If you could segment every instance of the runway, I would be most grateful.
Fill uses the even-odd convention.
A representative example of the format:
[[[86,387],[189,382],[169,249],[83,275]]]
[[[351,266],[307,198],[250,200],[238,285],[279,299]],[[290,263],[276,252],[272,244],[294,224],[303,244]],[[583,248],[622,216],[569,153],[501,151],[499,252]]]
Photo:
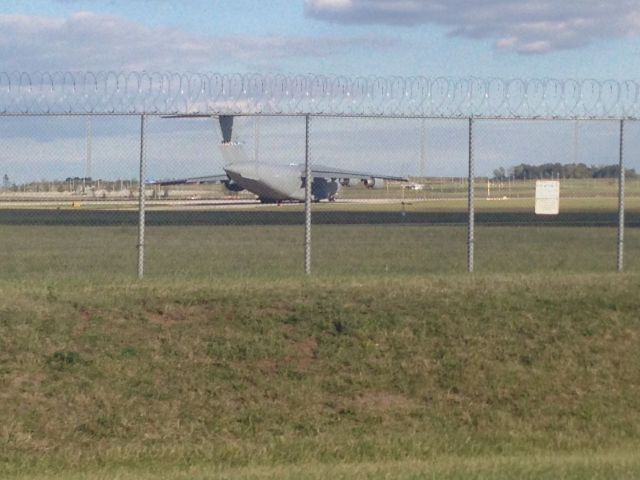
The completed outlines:
[[[279,225],[304,226],[304,212],[299,205],[285,205],[281,206],[253,204],[234,206],[181,209],[151,209],[146,212],[146,224],[151,227],[172,226]],[[405,211],[380,207],[373,204],[367,209],[352,210],[346,209],[312,210],[312,224],[317,225],[387,225],[391,226],[414,225],[453,225],[466,226],[468,219],[467,211]],[[51,208],[25,209],[0,207],[0,225],[63,226],[137,226],[139,219],[138,211],[132,209],[123,209]],[[567,212],[556,216],[537,216],[531,212],[491,211],[476,212],[475,221],[478,226],[503,226],[507,225],[535,227],[552,226],[573,226],[616,227],[617,215],[613,212],[593,211]],[[630,213],[626,216],[626,225],[630,227],[640,226],[640,213]]]
[[[256,199],[228,199],[192,200],[145,200],[146,209],[153,210],[186,211],[205,210],[247,209],[258,208],[290,207],[303,205],[303,202],[283,202],[279,204],[269,203],[264,204]],[[0,210],[5,209],[76,209],[125,211],[138,209],[138,200],[81,200],[16,200],[4,201],[0,200]],[[402,199],[337,199],[330,204],[338,205],[342,204],[351,205],[363,204],[368,205],[390,205],[403,203]],[[446,199],[426,199],[424,200],[412,200],[412,203],[439,201]],[[461,197],[459,201],[465,201]],[[320,202],[326,204],[330,202]]]

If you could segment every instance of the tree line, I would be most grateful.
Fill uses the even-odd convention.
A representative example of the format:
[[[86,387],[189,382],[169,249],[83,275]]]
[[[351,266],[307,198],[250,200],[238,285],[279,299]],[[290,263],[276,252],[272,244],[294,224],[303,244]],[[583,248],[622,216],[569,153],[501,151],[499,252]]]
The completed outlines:
[[[516,180],[526,180],[552,178],[577,179],[602,178],[618,178],[619,174],[619,164],[599,166],[593,165],[589,166],[583,163],[559,164],[561,163],[549,163],[538,165],[531,165],[522,163],[506,170],[503,166],[493,171],[493,180],[505,180],[509,178]],[[625,169],[625,178],[635,178],[637,175],[635,169]]]

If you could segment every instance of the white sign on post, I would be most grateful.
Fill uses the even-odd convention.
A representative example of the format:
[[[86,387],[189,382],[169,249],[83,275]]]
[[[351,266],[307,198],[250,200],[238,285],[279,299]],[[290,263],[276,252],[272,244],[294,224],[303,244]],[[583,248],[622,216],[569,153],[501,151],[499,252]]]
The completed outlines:
[[[538,180],[536,184],[535,211],[536,215],[555,215],[559,214],[560,186],[560,182],[557,180]]]

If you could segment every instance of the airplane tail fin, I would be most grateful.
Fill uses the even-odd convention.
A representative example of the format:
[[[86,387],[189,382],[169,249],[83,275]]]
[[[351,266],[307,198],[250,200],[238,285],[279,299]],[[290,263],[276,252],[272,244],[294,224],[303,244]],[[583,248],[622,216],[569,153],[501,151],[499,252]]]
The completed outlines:
[[[232,141],[234,117],[233,115],[221,115],[218,118],[222,135],[222,142],[219,146],[225,165],[246,162],[250,160],[245,152],[243,144]]]
[[[233,127],[233,123],[234,117],[231,115],[221,115],[218,117],[220,126],[223,139],[223,143],[231,143],[232,139]]]

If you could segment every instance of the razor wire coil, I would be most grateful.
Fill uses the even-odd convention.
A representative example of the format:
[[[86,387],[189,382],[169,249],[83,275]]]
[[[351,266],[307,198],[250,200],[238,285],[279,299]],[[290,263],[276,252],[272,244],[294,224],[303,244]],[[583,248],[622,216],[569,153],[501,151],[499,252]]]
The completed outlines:
[[[153,72],[0,72],[0,114],[9,115],[34,114],[164,114],[305,115],[430,117],[435,118],[476,118],[585,119],[635,119],[640,117],[640,81],[585,80],[421,77],[353,77],[314,75],[187,73]]]

